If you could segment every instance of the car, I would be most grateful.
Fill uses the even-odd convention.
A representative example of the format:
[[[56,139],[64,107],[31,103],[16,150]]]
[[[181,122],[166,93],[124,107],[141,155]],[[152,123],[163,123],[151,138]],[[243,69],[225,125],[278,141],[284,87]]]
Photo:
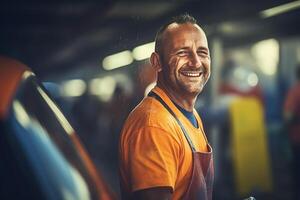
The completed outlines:
[[[70,124],[31,69],[24,64],[14,59],[2,56],[0,56],[0,174],[1,180],[0,195],[0,199],[18,199],[77,200],[88,200],[93,199],[111,200],[116,199],[116,195],[108,186],[93,162]]]

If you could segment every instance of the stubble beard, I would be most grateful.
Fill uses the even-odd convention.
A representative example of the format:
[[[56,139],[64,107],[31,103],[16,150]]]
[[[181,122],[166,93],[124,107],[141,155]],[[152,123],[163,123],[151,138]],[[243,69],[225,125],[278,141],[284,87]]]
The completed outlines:
[[[185,93],[186,95],[193,96],[198,96],[201,92],[203,90],[204,84],[202,82],[196,83],[198,84],[192,83],[193,84],[187,83],[186,83],[183,81],[177,81],[179,86],[181,89],[182,93]]]
[[[187,77],[179,77],[184,75],[180,74],[179,74],[178,70],[174,69],[173,72],[169,62],[164,62],[164,57],[162,56],[161,55],[160,60],[163,66],[163,70],[159,73],[162,73],[163,80],[165,87],[170,88],[168,89],[173,91],[168,91],[177,95],[181,95],[183,97],[188,97],[186,96],[193,97],[197,97],[203,90],[209,78],[209,72],[204,69],[199,81],[196,86],[195,83],[190,83],[188,82],[192,80],[185,81],[184,79]],[[173,63],[176,65],[178,64]]]
[[[198,76],[194,81],[193,78],[189,78],[183,75],[178,72],[177,71],[175,80],[177,84],[181,89],[181,91],[182,91],[190,95],[197,96],[202,92],[209,78],[209,71],[205,70],[207,69],[202,69],[203,73],[202,73],[199,78]]]
[[[195,83],[189,83],[179,77],[180,76],[179,74],[175,72],[170,77],[170,73],[165,70],[162,70],[163,81],[166,88],[168,88],[169,92],[171,92],[175,95],[177,96],[181,96],[182,98],[189,97],[197,97],[201,92],[202,91],[205,84],[206,80],[205,80],[198,82],[195,86]]]

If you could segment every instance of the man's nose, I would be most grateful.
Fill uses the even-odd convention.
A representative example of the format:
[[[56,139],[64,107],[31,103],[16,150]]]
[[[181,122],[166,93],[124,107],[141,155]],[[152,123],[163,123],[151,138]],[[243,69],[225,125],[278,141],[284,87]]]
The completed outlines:
[[[190,61],[190,66],[197,68],[202,66],[202,64],[201,59],[197,53],[198,52],[194,52],[190,54],[189,63]]]

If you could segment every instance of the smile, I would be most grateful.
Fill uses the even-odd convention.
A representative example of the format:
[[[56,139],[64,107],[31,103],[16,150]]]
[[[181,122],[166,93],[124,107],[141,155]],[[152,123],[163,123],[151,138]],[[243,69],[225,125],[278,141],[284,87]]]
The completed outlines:
[[[180,73],[185,76],[190,77],[200,77],[203,73],[204,72],[200,72],[186,71],[181,71]]]

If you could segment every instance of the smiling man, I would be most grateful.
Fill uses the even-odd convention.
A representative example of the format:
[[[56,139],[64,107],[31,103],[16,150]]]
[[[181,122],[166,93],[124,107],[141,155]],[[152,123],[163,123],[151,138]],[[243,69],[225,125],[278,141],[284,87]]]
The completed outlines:
[[[156,199],[186,199],[191,200],[198,199],[203,200],[212,199],[213,170],[212,150],[206,138],[200,117],[194,108],[197,97],[201,92],[210,76],[210,55],[206,35],[192,16],[186,14],[175,17],[168,23],[160,28],[156,35],[155,46],[155,51],[151,56],[151,63],[158,74],[157,85],[128,116],[122,131],[119,150],[120,154],[120,167],[122,199],[141,199],[145,200]]]

